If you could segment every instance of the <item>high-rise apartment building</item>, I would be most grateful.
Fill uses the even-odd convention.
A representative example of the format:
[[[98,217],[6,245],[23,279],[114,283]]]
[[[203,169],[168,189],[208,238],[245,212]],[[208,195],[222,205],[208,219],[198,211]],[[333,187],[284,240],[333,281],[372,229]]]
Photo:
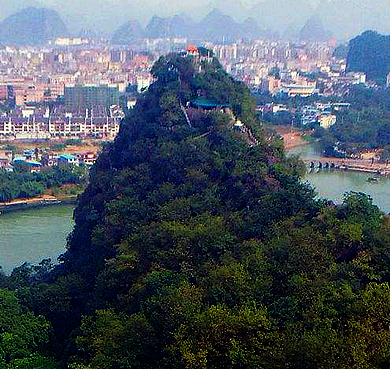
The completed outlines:
[[[65,86],[64,95],[64,99],[65,105],[68,109],[85,108],[91,108],[95,106],[100,106],[109,107],[113,105],[119,104],[119,94],[117,86],[99,85],[76,85],[74,86]]]

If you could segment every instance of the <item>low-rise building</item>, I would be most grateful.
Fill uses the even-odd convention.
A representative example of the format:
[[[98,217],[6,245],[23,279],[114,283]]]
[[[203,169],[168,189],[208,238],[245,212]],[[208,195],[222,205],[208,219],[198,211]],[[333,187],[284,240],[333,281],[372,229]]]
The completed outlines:
[[[327,129],[334,125],[336,122],[336,115],[335,115],[329,114],[331,115],[324,115],[319,117],[319,123],[321,128]]]
[[[77,154],[77,155],[80,165],[83,164],[88,167],[90,167],[94,165],[97,159],[97,154],[92,152],[89,152],[85,153]]]
[[[57,160],[59,165],[62,164],[75,165],[79,165],[79,160],[76,156],[67,154],[63,154],[59,155]]]
[[[40,139],[73,138],[77,139],[88,138],[96,138],[113,139],[119,131],[119,128],[123,115],[118,109],[116,116],[107,116],[103,110],[99,113],[95,112],[96,115],[92,115],[88,111],[84,111],[84,116],[80,112],[74,115],[63,112],[59,115],[42,116],[39,112],[24,116],[21,112],[17,115],[12,115],[4,117],[0,117],[0,140],[25,139],[35,140]],[[116,112],[112,108],[111,113]]]
[[[316,93],[318,93],[318,91],[316,88],[316,84],[315,82],[313,83],[309,83],[305,85],[292,84],[288,85],[282,85],[281,91],[287,94],[291,97],[298,96],[307,97],[312,95]]]

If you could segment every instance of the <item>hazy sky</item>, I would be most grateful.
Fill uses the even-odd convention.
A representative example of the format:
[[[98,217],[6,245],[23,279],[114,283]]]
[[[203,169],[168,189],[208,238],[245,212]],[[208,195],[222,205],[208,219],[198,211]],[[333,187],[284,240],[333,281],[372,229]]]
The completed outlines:
[[[60,12],[64,17],[66,21],[74,22],[82,19],[90,25],[99,24],[105,30],[117,27],[117,21],[122,18],[127,20],[130,17],[137,19],[144,24],[148,22],[152,15],[167,16],[183,12],[187,13],[196,20],[211,11],[213,7],[217,7],[229,14],[236,15],[236,18],[241,18],[250,13],[250,9],[257,3],[262,2],[261,0],[197,0],[195,1],[183,0],[88,0],[0,0],[0,4],[5,3],[0,8],[0,19],[24,7],[32,5],[37,6],[45,6],[50,7]],[[314,4],[319,0],[304,0],[308,3]],[[100,24],[100,20],[104,20],[104,24]],[[278,0],[282,3],[285,0]]]
[[[43,6],[52,8],[59,13],[72,33],[77,33],[81,28],[92,29],[106,34],[111,33],[123,23],[131,19],[139,20],[144,26],[153,15],[168,16],[180,13],[188,13],[194,20],[198,20],[214,8],[218,8],[238,21],[242,21],[250,15],[264,28],[291,29],[300,29],[311,15],[317,14],[323,21],[325,28],[330,29],[337,38],[345,38],[353,36],[368,28],[390,33],[390,0],[244,0],[166,0],[26,0],[0,0],[0,20],[14,12],[28,6]]]

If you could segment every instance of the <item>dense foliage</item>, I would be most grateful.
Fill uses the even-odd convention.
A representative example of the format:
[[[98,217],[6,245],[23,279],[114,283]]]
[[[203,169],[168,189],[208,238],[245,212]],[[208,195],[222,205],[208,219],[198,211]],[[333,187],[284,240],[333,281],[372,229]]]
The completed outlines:
[[[41,316],[36,317],[30,312],[26,311],[22,307],[13,293],[0,288],[0,367],[6,369],[54,369],[58,368],[58,363],[47,355],[50,329],[50,324]]]
[[[266,123],[272,125],[281,125],[286,126],[288,125],[296,127],[300,127],[301,125],[301,115],[299,114],[294,114],[289,111],[285,110],[283,110],[275,113],[271,112],[266,112],[262,114],[261,115],[261,119]]]
[[[335,49],[332,55],[334,57],[340,59],[347,59],[349,50],[349,45],[347,44],[339,44]]]
[[[44,316],[53,329],[52,357],[62,361],[62,368],[84,369],[107,368],[167,369],[266,368],[384,368],[390,366],[390,289],[389,284],[390,219],[382,214],[367,195],[356,193],[347,194],[342,206],[315,200],[313,190],[299,180],[302,167],[296,158],[287,159],[280,144],[264,133],[253,112],[250,94],[244,86],[227,75],[215,60],[200,64],[197,60],[172,55],[159,59],[153,70],[156,79],[123,124],[115,143],[104,150],[93,169],[89,186],[80,198],[75,214],[76,224],[61,265],[53,269],[46,263],[36,269],[24,266],[14,271],[10,278],[0,277],[0,287],[15,289],[19,301],[38,316]],[[234,114],[229,109],[206,111],[182,107],[199,96],[231,106]],[[245,124],[247,131],[232,128],[237,117]]]
[[[373,31],[366,31],[350,41],[347,57],[347,69],[350,71],[357,71],[366,72],[367,78],[377,80],[380,84],[385,84],[387,75],[390,71],[390,36],[381,35]]]
[[[42,195],[46,189],[60,186],[64,184],[78,184],[83,183],[87,180],[85,168],[74,168],[64,165],[45,168],[38,172],[32,172],[28,171],[27,167],[20,166],[16,166],[15,171],[9,172],[3,169],[0,169],[0,202],[5,201],[9,201],[18,198],[28,198]]]

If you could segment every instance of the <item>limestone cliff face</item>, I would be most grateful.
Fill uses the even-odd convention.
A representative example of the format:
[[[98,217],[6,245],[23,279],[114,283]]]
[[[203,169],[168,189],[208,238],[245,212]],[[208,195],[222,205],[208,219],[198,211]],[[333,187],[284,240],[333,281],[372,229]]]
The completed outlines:
[[[327,41],[332,37],[331,33],[325,29],[320,18],[314,16],[309,19],[301,30],[300,33],[300,39],[304,41],[318,42],[322,42]]]
[[[131,20],[127,22],[118,29],[114,34],[112,38],[112,42],[116,44],[130,44],[138,41],[144,37],[145,33],[141,25],[136,21]]]
[[[249,17],[242,23],[236,22],[233,18],[217,9],[213,9],[201,21],[196,22],[186,15],[178,15],[171,17],[163,17],[153,16],[144,31],[139,25],[132,21],[126,23],[119,28],[114,34],[112,41],[116,43],[124,44],[132,42],[135,38],[143,36],[150,38],[181,37],[189,38],[191,40],[232,41],[240,38],[253,39],[260,37],[267,37],[274,38],[277,36],[273,32],[265,30],[259,26],[253,18]]]

